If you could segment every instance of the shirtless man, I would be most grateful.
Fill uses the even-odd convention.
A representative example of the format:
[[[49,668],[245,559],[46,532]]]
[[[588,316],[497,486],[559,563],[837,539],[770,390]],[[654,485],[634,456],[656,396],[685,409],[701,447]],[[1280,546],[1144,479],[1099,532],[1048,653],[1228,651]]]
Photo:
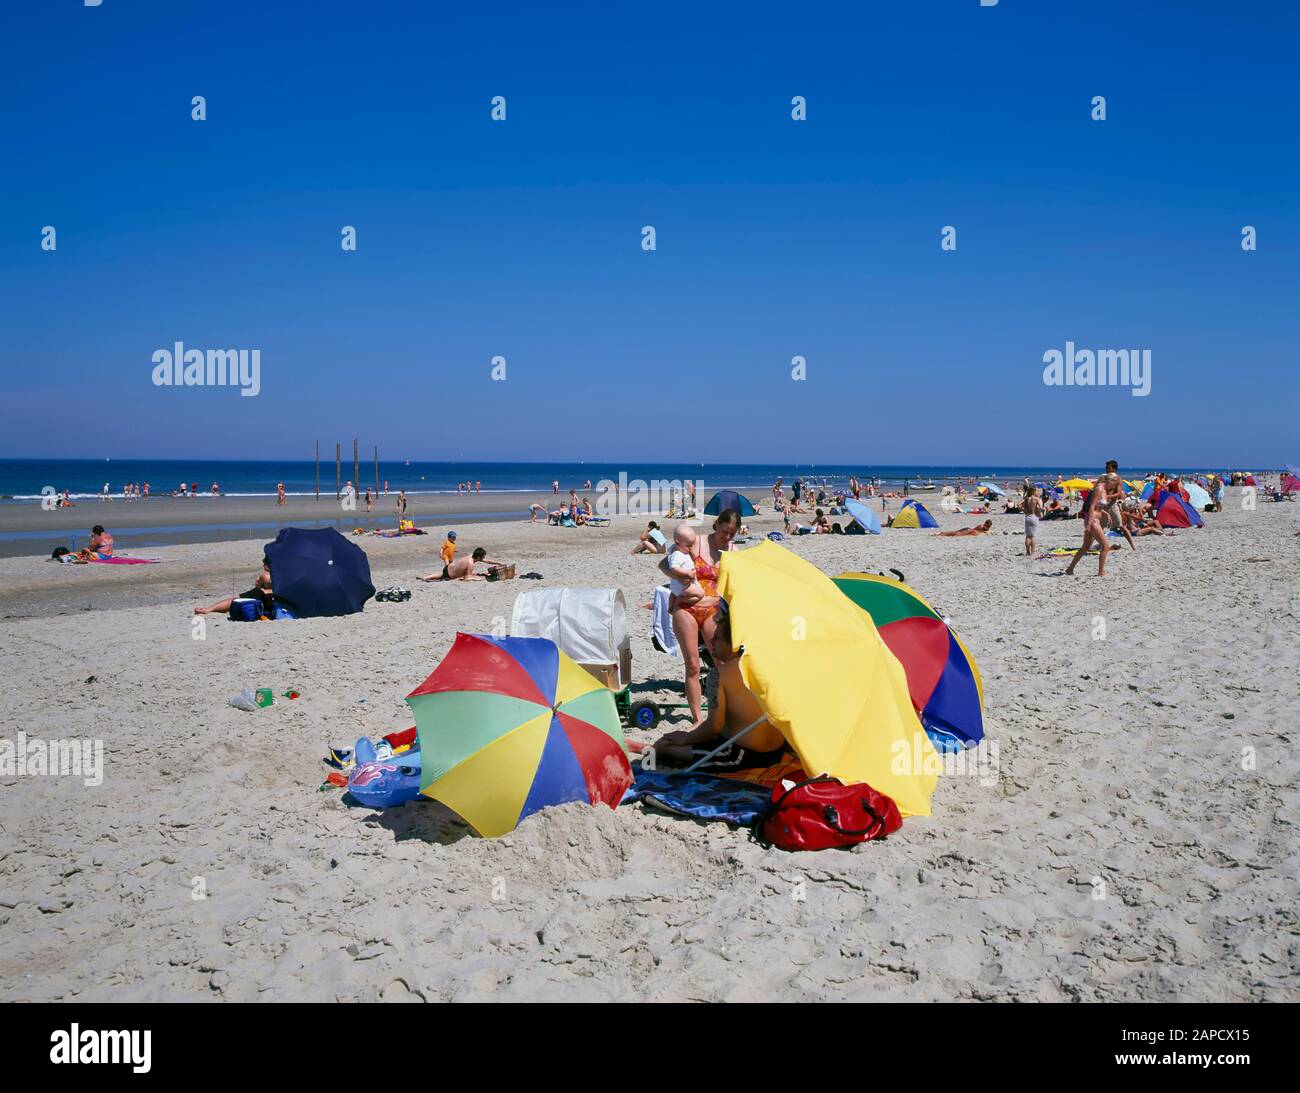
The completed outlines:
[[[685,762],[697,757],[696,748],[711,750],[765,716],[755,697],[745,684],[740,671],[740,653],[732,650],[729,619],[720,614],[710,642],[715,670],[709,675],[709,711],[696,728],[665,733],[654,744],[656,755]],[[743,742],[723,753],[703,769],[745,769],[772,765],[788,745],[777,728],[765,720],[743,736]]]
[[[1037,494],[1037,488],[1031,485],[1026,487],[1023,508],[1025,519],[1024,527],[1026,555],[1032,557],[1036,548],[1036,537],[1040,518],[1044,513],[1043,503]]]
[[[481,562],[490,566],[500,566],[506,564],[495,560],[487,558],[485,548],[479,547],[472,552],[471,557],[456,559],[444,565],[440,574],[432,574],[418,578],[423,581],[472,580],[487,580],[487,576],[476,572],[475,564]]]

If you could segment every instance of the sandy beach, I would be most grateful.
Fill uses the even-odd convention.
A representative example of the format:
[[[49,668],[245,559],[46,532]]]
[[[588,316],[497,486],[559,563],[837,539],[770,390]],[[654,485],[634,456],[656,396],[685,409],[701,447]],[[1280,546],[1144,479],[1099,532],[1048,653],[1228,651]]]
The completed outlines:
[[[896,835],[843,852],[794,855],[759,846],[743,831],[631,807],[546,809],[500,840],[482,839],[439,803],[422,801],[383,813],[345,806],[337,789],[321,790],[325,749],[411,725],[404,697],[444,655],[456,633],[507,625],[514,598],[535,583],[420,585],[416,577],[435,570],[439,536],[363,540],[377,587],[398,583],[414,591],[409,603],[370,603],[359,616],[249,625],[211,616],[198,640],[191,608],[249,587],[272,532],[243,539],[133,550],[162,560],[152,567],[61,566],[37,557],[0,558],[0,657],[8,687],[0,738],[101,738],[105,750],[101,786],[73,777],[0,778],[0,1000],[948,1000],[1300,1001],[1300,763],[1295,752],[1300,606],[1294,569],[1300,504],[1264,504],[1247,512],[1232,489],[1205,526],[1116,551],[1102,580],[1088,559],[1074,578],[1060,576],[1065,559],[1026,560],[1020,516],[995,516],[993,535],[969,540],[887,528],[881,537],[804,536],[785,545],[828,573],[896,568],[952,621],[984,673],[987,737],[998,755],[995,775],[942,778],[930,818],[910,818]],[[463,553],[477,546],[545,576],[541,586],[621,588],[632,616],[634,696],[679,697],[682,663],[651,648],[645,602],[661,579],[652,558],[627,553],[644,520],[617,516],[609,528],[566,529],[513,521],[476,523],[456,517]],[[244,686],[299,690],[302,698],[246,714],[226,701]],[[137,514],[122,502],[79,506],[62,532],[98,521],[126,529]],[[1042,524],[1041,546],[1078,545],[1079,521]],[[983,519],[940,512],[942,527],[968,526]],[[770,516],[750,521],[755,539],[780,524]]]

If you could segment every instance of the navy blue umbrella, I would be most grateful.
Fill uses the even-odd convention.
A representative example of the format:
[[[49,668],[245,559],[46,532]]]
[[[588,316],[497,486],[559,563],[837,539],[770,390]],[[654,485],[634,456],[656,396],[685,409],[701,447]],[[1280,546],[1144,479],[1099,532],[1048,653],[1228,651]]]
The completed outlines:
[[[723,490],[715,493],[705,506],[704,511],[706,515],[718,515],[722,512],[730,510],[736,510],[742,518],[755,515],[756,511],[752,503],[743,495],[731,490]]]
[[[265,547],[265,554],[270,566],[275,601],[284,603],[296,617],[336,616],[360,612],[366,600],[375,595],[367,556],[364,551],[332,528],[313,529],[285,528],[280,531],[276,540]]]

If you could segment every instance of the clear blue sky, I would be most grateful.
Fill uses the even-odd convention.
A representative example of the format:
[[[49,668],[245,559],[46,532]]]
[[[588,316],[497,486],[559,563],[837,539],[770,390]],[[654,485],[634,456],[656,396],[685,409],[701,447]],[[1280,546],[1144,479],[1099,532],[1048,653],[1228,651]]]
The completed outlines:
[[[1298,458],[1294,381],[1300,324],[1299,14],[1281,0],[1125,2],[926,0],[848,4],[373,4],[134,0],[7,0],[0,15],[0,354],[6,409],[0,456],[298,458],[358,435],[391,457],[491,459],[989,463],[1274,464]],[[189,347],[262,349],[262,393],[153,387],[150,354],[180,339]],[[1087,348],[1151,348],[1153,393],[1043,386],[1042,353],[1070,339]],[[208,121],[190,121],[191,96],[207,96]],[[339,249],[341,226],[358,228],[357,253]],[[1107,97],[1108,121],[1089,120],[1091,96]],[[492,96],[507,96],[508,121],[489,120]],[[790,120],[791,96],[807,96],[808,121]],[[942,226],[957,227],[958,251],[940,251]],[[807,382],[790,381],[793,355],[808,359]],[[1240,249],[1245,224],[1259,229],[1258,252]],[[58,228],[57,252],[39,249],[45,224]],[[495,354],[508,358],[507,382],[488,376]],[[658,229],[658,251],[640,249],[645,224]]]

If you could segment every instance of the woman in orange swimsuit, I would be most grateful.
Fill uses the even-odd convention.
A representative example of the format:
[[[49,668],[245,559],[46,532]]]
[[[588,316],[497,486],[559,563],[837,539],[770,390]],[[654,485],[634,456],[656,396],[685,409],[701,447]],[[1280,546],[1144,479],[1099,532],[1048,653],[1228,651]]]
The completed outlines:
[[[733,510],[726,510],[715,519],[712,533],[697,540],[697,554],[694,560],[697,580],[706,592],[706,599],[690,607],[677,607],[674,599],[670,604],[674,630],[684,660],[686,698],[696,726],[703,721],[699,647],[701,636],[707,642],[711,637],[714,615],[718,608],[717,583],[722,553],[728,551],[741,523],[739,513]],[[660,563],[660,569],[666,572],[667,558]]]

